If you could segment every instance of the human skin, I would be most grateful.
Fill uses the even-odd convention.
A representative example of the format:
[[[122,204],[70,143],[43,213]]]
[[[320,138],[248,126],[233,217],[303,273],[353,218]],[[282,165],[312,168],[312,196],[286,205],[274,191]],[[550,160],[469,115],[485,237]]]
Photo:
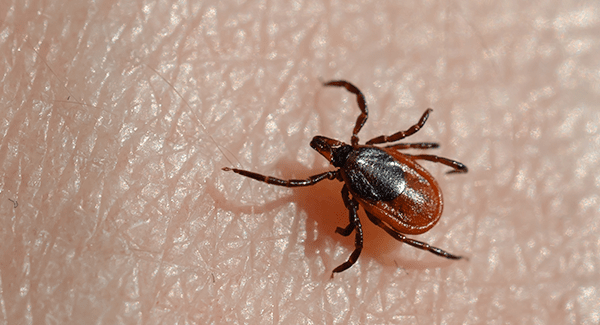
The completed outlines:
[[[600,190],[600,64],[600,5],[596,2],[441,2],[357,1],[140,2],[136,1],[86,2],[0,2],[0,49],[2,80],[0,127],[0,323],[184,323],[199,324],[271,323],[524,324],[594,324],[600,322]],[[428,107],[434,108],[424,128],[406,142],[438,141],[440,148],[426,152],[458,160],[470,168],[466,175],[446,175],[447,166],[423,162],[441,186],[446,201],[441,221],[427,233],[413,237],[469,259],[450,261],[399,243],[368,221],[362,209],[359,213],[365,230],[365,247],[357,264],[330,280],[331,270],[346,260],[353,249],[353,236],[346,238],[333,232],[349,222],[337,181],[324,181],[313,187],[293,189],[272,186],[220,170],[224,167],[238,167],[281,178],[304,178],[333,168],[307,144],[315,134],[348,141],[359,111],[354,96],[339,88],[322,88],[321,81],[344,78],[362,89],[369,106],[369,119],[359,135],[361,141],[411,127]]]

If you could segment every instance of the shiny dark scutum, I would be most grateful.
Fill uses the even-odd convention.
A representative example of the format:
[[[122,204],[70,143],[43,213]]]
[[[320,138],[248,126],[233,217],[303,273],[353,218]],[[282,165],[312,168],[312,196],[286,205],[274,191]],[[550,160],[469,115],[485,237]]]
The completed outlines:
[[[406,180],[400,163],[382,149],[374,147],[358,147],[350,152],[341,171],[348,183],[352,191],[363,198],[375,201],[390,201],[396,198],[403,192],[406,187]]]

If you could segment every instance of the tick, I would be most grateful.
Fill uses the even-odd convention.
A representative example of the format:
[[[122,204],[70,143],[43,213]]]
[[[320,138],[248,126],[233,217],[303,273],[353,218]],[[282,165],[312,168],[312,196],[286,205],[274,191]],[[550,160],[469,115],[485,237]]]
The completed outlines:
[[[363,247],[363,234],[361,222],[357,213],[361,205],[370,221],[386,231],[390,235],[399,241],[442,257],[455,260],[463,258],[421,241],[408,238],[404,235],[415,235],[427,232],[439,221],[443,208],[443,199],[439,185],[430,173],[417,163],[419,159],[443,164],[452,168],[448,173],[465,173],[469,170],[463,163],[446,158],[426,154],[415,155],[400,153],[401,149],[430,149],[439,147],[438,143],[398,143],[380,147],[375,145],[395,142],[413,135],[423,127],[433,109],[427,109],[416,124],[404,131],[400,131],[388,136],[382,135],[369,140],[363,145],[359,144],[358,134],[368,118],[368,110],[364,96],[356,86],[344,80],[324,82],[323,86],[343,87],[355,95],[361,112],[354,127],[350,145],[338,140],[316,135],[309,145],[321,154],[337,169],[308,177],[302,180],[285,180],[263,175],[250,171],[225,167],[223,171],[231,171],[256,180],[270,184],[288,187],[310,186],[326,179],[344,182],[341,194],[344,203],[349,212],[349,224],[344,228],[338,227],[335,232],[343,236],[348,236],[355,232],[355,248],[348,260],[335,268],[332,275],[346,270],[357,262]]]

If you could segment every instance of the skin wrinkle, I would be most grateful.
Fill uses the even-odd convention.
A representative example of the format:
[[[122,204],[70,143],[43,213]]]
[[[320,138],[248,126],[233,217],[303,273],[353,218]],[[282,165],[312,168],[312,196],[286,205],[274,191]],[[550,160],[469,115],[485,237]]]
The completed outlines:
[[[600,180],[599,47],[600,4],[593,1],[531,2],[355,1],[117,2],[2,2],[0,13],[0,220],[0,323],[140,323],[147,324],[328,323],[474,324],[489,323],[592,324],[599,323]],[[424,128],[406,142],[437,141],[441,147],[426,153],[455,158],[470,167],[467,175],[444,175],[448,168],[423,161],[423,166],[436,178],[444,194],[445,210],[437,226],[414,238],[468,257],[469,261],[449,261],[398,243],[359,211],[365,234],[363,254],[356,265],[329,281],[329,274],[352,252],[354,236],[343,238],[333,231],[348,224],[339,181],[325,181],[311,188],[287,189],[263,184],[221,171],[222,167],[238,167],[281,178],[300,178],[333,169],[308,145],[312,136],[321,135],[348,142],[358,113],[354,95],[321,87],[320,80],[345,79],[360,87],[369,106],[369,119],[359,135],[362,141],[410,127],[428,107],[434,108]]]

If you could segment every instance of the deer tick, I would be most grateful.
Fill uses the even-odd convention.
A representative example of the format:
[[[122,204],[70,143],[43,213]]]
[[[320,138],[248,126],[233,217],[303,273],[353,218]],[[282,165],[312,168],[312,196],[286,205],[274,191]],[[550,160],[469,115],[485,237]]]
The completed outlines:
[[[361,222],[357,213],[359,206],[363,207],[369,220],[383,229],[394,238],[409,245],[449,259],[461,259],[463,256],[457,256],[423,242],[406,237],[405,234],[414,235],[425,233],[439,221],[443,208],[443,198],[438,184],[430,173],[416,162],[420,159],[443,164],[453,168],[447,173],[466,173],[469,169],[463,164],[453,160],[433,155],[412,155],[398,152],[403,149],[430,149],[439,147],[438,143],[398,143],[380,147],[374,145],[395,142],[412,135],[421,129],[427,120],[432,109],[427,109],[416,124],[404,131],[400,131],[389,136],[382,135],[369,140],[363,145],[359,144],[358,134],[368,118],[368,111],[364,95],[355,85],[343,80],[325,82],[324,86],[343,87],[355,95],[361,112],[357,119],[351,138],[351,144],[321,136],[315,136],[309,145],[321,154],[337,169],[308,177],[302,180],[285,180],[263,175],[249,171],[226,167],[222,170],[230,171],[270,184],[288,187],[310,186],[326,179],[344,182],[341,194],[344,203],[349,212],[349,224],[344,228],[338,227],[335,232],[343,236],[348,236],[355,231],[355,248],[346,262],[338,266],[332,271],[332,275],[346,270],[355,264],[363,248],[363,234]]]

